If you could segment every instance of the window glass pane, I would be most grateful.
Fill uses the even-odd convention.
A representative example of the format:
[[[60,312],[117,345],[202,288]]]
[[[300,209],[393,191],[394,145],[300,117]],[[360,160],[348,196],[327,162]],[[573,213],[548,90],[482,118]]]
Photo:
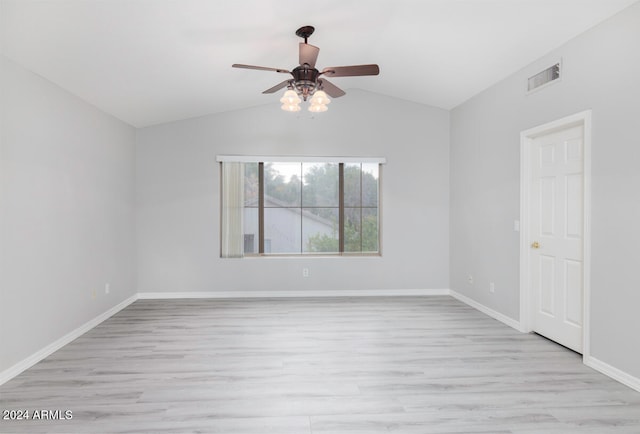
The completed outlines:
[[[264,162],[264,179],[259,179],[260,162],[244,163],[243,206],[243,227],[238,229],[238,250],[241,243],[245,255],[257,255],[260,243],[259,225],[264,224],[264,253],[299,255],[315,253],[340,254],[339,226],[340,204],[340,164],[331,162]],[[343,163],[344,215],[344,253],[379,253],[379,185],[380,165],[376,163],[351,163]],[[264,221],[260,223],[259,208],[260,182],[264,188]]]
[[[361,206],[361,165],[357,163],[344,164],[344,204],[348,207],[354,207]]]
[[[244,207],[244,214],[243,228],[244,238],[244,254],[257,254],[258,252],[259,231],[258,220],[258,207]]]
[[[245,207],[258,207],[258,195],[259,191],[258,172],[258,163],[244,163],[244,170],[245,173],[244,178],[244,203]]]
[[[322,207],[339,207],[339,201],[338,185],[339,181],[339,168],[337,163],[302,163],[303,172],[302,205],[305,207],[315,206]]]
[[[301,254],[301,210],[298,208],[265,208],[264,213],[265,247],[265,253],[286,253]],[[267,248],[266,239],[270,239],[270,252]]]
[[[362,208],[345,208],[344,215],[345,216],[344,233],[345,238],[344,247],[344,252],[359,252],[362,250],[361,243],[361,216]]]
[[[362,163],[362,206],[367,206],[378,207],[378,191],[379,169],[379,165],[375,163]]]
[[[310,209],[303,209],[302,214],[303,253],[312,253],[316,252],[321,253],[335,253],[339,251],[338,236],[338,208],[314,208]]]
[[[264,163],[264,175],[265,207],[292,206],[300,206],[301,194],[301,173],[302,163]]]
[[[378,208],[362,208],[362,252],[374,253],[379,251],[379,233]]]

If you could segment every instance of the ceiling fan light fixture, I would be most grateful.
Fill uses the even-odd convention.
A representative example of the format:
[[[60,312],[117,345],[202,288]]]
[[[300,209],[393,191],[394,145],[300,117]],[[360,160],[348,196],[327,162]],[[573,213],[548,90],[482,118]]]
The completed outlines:
[[[285,92],[283,96],[280,100],[283,104],[283,108],[284,106],[285,105],[296,105],[300,104],[301,100],[298,96],[298,94],[293,90],[290,89],[286,91]]]
[[[312,104],[310,105],[309,105],[308,109],[310,112],[317,113],[324,112],[328,110],[328,107],[324,104]]]
[[[297,112],[301,110],[301,108],[299,104],[290,104],[284,103],[281,107],[282,110],[289,112]]]
[[[310,101],[311,105],[326,105],[330,103],[331,101],[323,90],[317,90],[313,95]]]

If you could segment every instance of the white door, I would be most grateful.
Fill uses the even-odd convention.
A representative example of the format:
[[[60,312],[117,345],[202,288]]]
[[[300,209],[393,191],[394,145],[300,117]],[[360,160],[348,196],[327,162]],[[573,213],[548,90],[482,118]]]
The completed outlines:
[[[583,278],[584,220],[584,141],[583,126],[579,125],[551,133],[532,139],[530,151],[531,172],[530,211],[530,260],[532,327],[534,331],[582,354],[584,290]]]

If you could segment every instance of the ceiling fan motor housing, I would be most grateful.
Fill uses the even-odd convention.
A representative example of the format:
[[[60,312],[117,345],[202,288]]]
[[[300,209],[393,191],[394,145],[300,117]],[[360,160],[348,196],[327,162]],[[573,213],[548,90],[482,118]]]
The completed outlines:
[[[295,87],[302,96],[306,102],[307,97],[315,91],[318,84],[318,78],[320,73],[317,69],[309,67],[308,63],[296,68],[291,71],[293,78],[293,83]]]

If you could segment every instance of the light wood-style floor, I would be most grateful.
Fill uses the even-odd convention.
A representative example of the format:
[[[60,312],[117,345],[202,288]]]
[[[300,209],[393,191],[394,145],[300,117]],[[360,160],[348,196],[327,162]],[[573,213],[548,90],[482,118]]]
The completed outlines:
[[[205,300],[140,300],[0,388],[0,409],[72,410],[74,419],[63,421],[0,422],[0,432],[113,433],[185,433],[266,434],[488,433],[495,434],[640,433],[640,394],[582,365],[580,356],[539,336],[522,334],[447,296],[439,297]]]

